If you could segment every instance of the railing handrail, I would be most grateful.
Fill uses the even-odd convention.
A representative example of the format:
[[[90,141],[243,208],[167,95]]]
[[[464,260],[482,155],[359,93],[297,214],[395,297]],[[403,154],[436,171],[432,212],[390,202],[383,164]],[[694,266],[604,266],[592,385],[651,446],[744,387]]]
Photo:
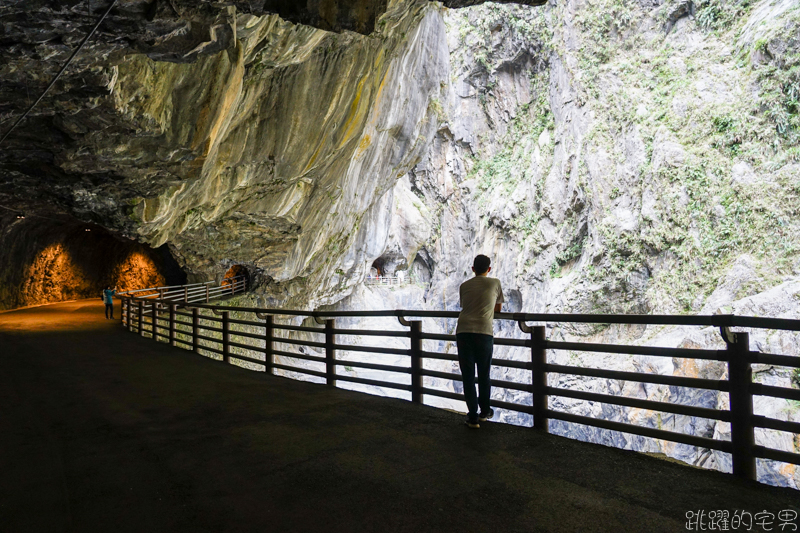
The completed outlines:
[[[709,315],[620,315],[598,314],[559,314],[537,313],[505,313],[501,312],[494,315],[495,320],[507,320],[519,322],[535,322],[551,324],[560,323],[611,324],[646,325],[704,326],[719,327],[739,327],[795,331],[800,331],[800,320],[745,316],[731,314]],[[316,318],[366,317],[437,318],[458,318],[460,311],[399,310],[350,311],[312,311],[285,309],[226,306],[206,304],[191,304],[196,307],[226,311],[247,312],[288,316],[306,316]]]
[[[173,286],[166,286],[147,288],[125,291],[116,293],[119,296],[124,296],[136,293],[147,291],[156,291],[174,289],[182,289],[186,287],[193,287],[211,284],[215,283],[213,280],[205,282],[201,282],[192,284]]]
[[[492,379],[492,386],[532,393],[533,405],[492,400],[492,406],[533,415],[534,428],[549,432],[549,420],[581,424],[731,453],[734,474],[751,479],[756,478],[755,457],[800,464],[800,454],[755,445],[755,427],[800,434],[800,423],[753,414],[753,396],[758,395],[800,401],[800,390],[752,382],[752,365],[762,363],[800,369],[800,357],[749,351],[749,333],[730,331],[732,327],[800,331],[800,320],[729,315],[622,315],[594,314],[495,313],[495,320],[515,321],[528,338],[495,337],[495,345],[530,349],[530,361],[494,357],[493,366],[530,372],[530,383]],[[421,318],[457,319],[459,311],[395,310],[355,311],[314,311],[218,305],[209,302],[209,298],[245,291],[247,279],[226,278],[226,284],[204,290],[185,286],[176,289],[178,298],[166,298],[162,292],[147,296],[123,295],[123,322],[129,330],[167,340],[174,346],[189,345],[193,351],[218,355],[228,364],[234,359],[262,365],[266,372],[288,371],[322,378],[331,387],[342,381],[410,392],[412,401],[421,403],[426,395],[461,400],[464,394],[424,386],[423,376],[459,382],[461,375],[424,367],[423,360],[458,361],[453,353],[423,351],[423,340],[455,342],[455,334],[423,332]],[[543,324],[580,323],[605,324],[632,324],[718,327],[727,348],[722,350],[552,341],[545,338],[545,325],[531,326],[528,322]],[[713,379],[648,372],[634,372],[547,363],[547,350],[564,350],[718,361],[728,364],[727,379]],[[558,397],[730,422],[731,441],[549,409],[548,397]],[[551,386],[547,382],[548,373],[728,392],[729,408],[710,408]],[[395,318],[410,330],[360,330],[335,327],[335,319],[379,317]],[[409,338],[410,349],[337,343],[336,335]],[[410,356],[410,367],[371,362],[336,359],[339,351]],[[337,373],[336,367],[348,366],[412,376],[409,384]],[[322,327],[275,323],[275,316],[314,318]],[[324,372],[275,360],[275,356],[326,364]],[[275,330],[325,335],[323,342],[274,335]],[[168,336],[160,331],[166,312],[169,316]],[[324,357],[298,349],[298,345],[325,352]],[[256,319],[237,318],[231,313],[254,314]],[[263,328],[264,333],[242,330],[241,326]],[[275,349],[276,344],[288,345],[287,349]],[[252,338],[265,345],[252,345]],[[263,355],[263,361],[250,353]]]

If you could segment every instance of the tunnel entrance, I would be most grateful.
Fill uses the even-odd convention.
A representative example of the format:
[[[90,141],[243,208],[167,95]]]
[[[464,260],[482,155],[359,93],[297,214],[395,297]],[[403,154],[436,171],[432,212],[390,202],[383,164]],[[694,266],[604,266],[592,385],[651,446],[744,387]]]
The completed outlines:
[[[238,264],[234,264],[226,271],[221,282],[221,285],[229,285],[232,279],[244,277],[246,283],[245,287],[249,288],[251,283],[251,279],[249,271],[244,265]]]
[[[28,215],[24,218],[12,217],[0,218],[0,310],[77,299],[98,298],[105,287],[117,287],[118,291],[168,285],[186,284],[186,275],[172,256],[166,245],[156,249],[113,233],[99,226],[83,223],[68,217]]]

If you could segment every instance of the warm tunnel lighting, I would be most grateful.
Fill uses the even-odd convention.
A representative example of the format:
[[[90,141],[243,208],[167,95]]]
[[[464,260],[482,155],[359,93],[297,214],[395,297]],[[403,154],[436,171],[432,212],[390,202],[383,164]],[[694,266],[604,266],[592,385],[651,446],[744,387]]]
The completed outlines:
[[[133,251],[124,258],[120,263],[115,266],[113,273],[114,283],[120,291],[137,289],[147,287],[156,287],[165,285],[166,281],[156,265],[150,257],[138,251]]]
[[[101,291],[107,286],[116,287],[120,291],[166,285],[166,279],[157,261],[157,257],[149,253],[145,247],[137,243],[125,243],[102,232],[85,227],[83,233],[79,229],[74,233],[63,236],[58,242],[54,242],[36,252],[22,269],[23,274],[15,307],[75,299],[98,298]]]

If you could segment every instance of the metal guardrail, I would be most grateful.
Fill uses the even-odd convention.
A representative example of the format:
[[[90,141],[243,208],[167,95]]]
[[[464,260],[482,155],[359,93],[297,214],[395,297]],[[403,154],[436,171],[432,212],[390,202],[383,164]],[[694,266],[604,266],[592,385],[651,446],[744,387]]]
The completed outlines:
[[[214,286],[214,281],[177,286],[170,286],[141,289],[117,293],[123,302],[123,313],[127,312],[124,304],[127,300],[143,298],[150,299],[155,299],[166,302],[173,301],[187,303],[197,303],[202,302],[209,303],[211,299],[237,294],[245,291],[247,282],[245,275],[223,279],[218,286]]]
[[[365,279],[364,282],[366,285],[373,286],[398,286],[410,283],[410,280],[404,277],[386,276],[382,276],[374,277],[370,276]]]
[[[732,327],[800,331],[800,320],[777,319],[728,315],[697,316],[495,313],[495,320],[514,321],[530,337],[523,339],[495,337],[495,345],[529,348],[531,358],[527,361],[493,358],[493,366],[530,371],[530,383],[492,379],[492,386],[532,393],[532,405],[492,400],[492,406],[533,415],[533,428],[548,433],[550,420],[558,420],[731,453],[734,475],[756,480],[756,457],[800,465],[800,454],[761,446],[755,444],[755,427],[800,434],[800,423],[754,415],[753,396],[765,396],[800,401],[800,390],[752,382],[752,364],[767,364],[800,369],[800,357],[753,352],[749,347],[749,332],[731,332]],[[222,287],[209,288],[208,284],[180,287],[159,287],[146,296],[123,294],[123,322],[128,329],[199,353],[203,351],[218,355],[226,364],[236,360],[259,365],[269,374],[278,369],[322,378],[329,387],[340,381],[407,391],[414,402],[422,403],[424,395],[463,401],[464,395],[424,386],[424,377],[461,381],[461,375],[424,368],[424,360],[458,361],[455,354],[423,351],[423,340],[455,342],[455,335],[422,332],[422,318],[458,318],[458,312],[403,310],[371,311],[308,311],[211,305],[208,301],[217,295],[243,291],[247,282],[243,279]],[[552,324],[562,323],[718,326],[727,349],[717,350],[551,341],[546,339],[546,325],[530,326],[528,322]],[[564,350],[718,361],[727,364],[728,379],[708,379],[635,372],[626,372],[547,363],[547,350]],[[723,440],[573,414],[549,408],[549,398],[554,396],[721,421],[731,423],[731,440]],[[560,374],[728,392],[730,409],[715,409],[548,386],[548,374]],[[408,330],[357,330],[336,327],[336,317],[396,317]],[[409,367],[337,359],[337,351],[409,356]],[[388,348],[374,345],[349,345],[336,342],[339,335],[410,339],[409,349]],[[410,382],[402,383],[338,374],[338,367],[362,368],[410,376]],[[275,317],[313,317],[322,327],[276,324]],[[276,357],[324,364],[324,372],[296,366]],[[319,342],[290,337],[296,331],[319,337]],[[298,352],[276,349],[276,343],[297,347]],[[252,331],[234,331],[232,327],[249,327]],[[251,319],[232,318],[232,312]],[[312,351],[324,351],[324,355],[312,355]]]

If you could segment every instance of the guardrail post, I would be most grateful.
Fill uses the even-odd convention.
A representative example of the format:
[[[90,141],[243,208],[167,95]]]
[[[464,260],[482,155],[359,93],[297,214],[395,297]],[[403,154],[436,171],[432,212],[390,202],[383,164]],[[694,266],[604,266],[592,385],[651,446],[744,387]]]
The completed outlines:
[[[548,397],[546,393],[547,383],[545,338],[546,336],[545,326],[535,326],[530,328],[531,340],[531,357],[533,414],[534,418],[533,424],[533,428],[545,432],[549,432],[549,421],[547,416],[548,404]]]
[[[125,297],[123,300],[123,307],[124,311],[123,315],[125,320],[124,321],[125,326],[127,327],[129,332],[132,330],[131,322],[131,318],[130,299]]]
[[[265,372],[269,374],[273,373],[274,356],[273,352],[274,348],[274,319],[273,315],[267,315],[265,318]]]
[[[192,308],[192,349],[195,353],[199,353],[199,340],[198,336],[199,332],[199,308]]]
[[[336,358],[335,349],[335,335],[333,331],[335,327],[335,319],[327,319],[325,322],[325,340],[326,362],[326,384],[329,386],[336,387],[335,372],[335,362]]]
[[[422,321],[410,321],[410,342],[412,402],[417,403],[423,403],[423,396],[422,391],[423,387],[422,364]]]
[[[188,303],[188,287],[184,286],[184,303]]]
[[[734,475],[747,479],[757,480],[756,460],[752,450],[755,445],[753,421],[753,399],[751,390],[752,380],[752,370],[749,347],[749,333],[733,333],[725,328],[724,335],[727,344],[728,376],[730,387],[729,395],[731,418],[732,466]]]
[[[230,363],[230,331],[229,312],[225,311],[222,314],[222,336],[223,358],[223,362],[227,364]]]
[[[176,313],[175,304],[169,303],[169,344],[172,346],[176,346]]]
[[[137,332],[140,336],[144,336],[143,326],[142,328],[143,320],[143,303],[140,299],[137,303],[137,313],[138,317]]]
[[[152,329],[152,337],[154,341],[157,341],[157,331],[158,309],[158,302],[153,300],[152,304],[151,315],[152,325],[151,323]]]
[[[205,302],[207,303],[211,302],[210,301],[209,284],[207,283],[205,286]]]

